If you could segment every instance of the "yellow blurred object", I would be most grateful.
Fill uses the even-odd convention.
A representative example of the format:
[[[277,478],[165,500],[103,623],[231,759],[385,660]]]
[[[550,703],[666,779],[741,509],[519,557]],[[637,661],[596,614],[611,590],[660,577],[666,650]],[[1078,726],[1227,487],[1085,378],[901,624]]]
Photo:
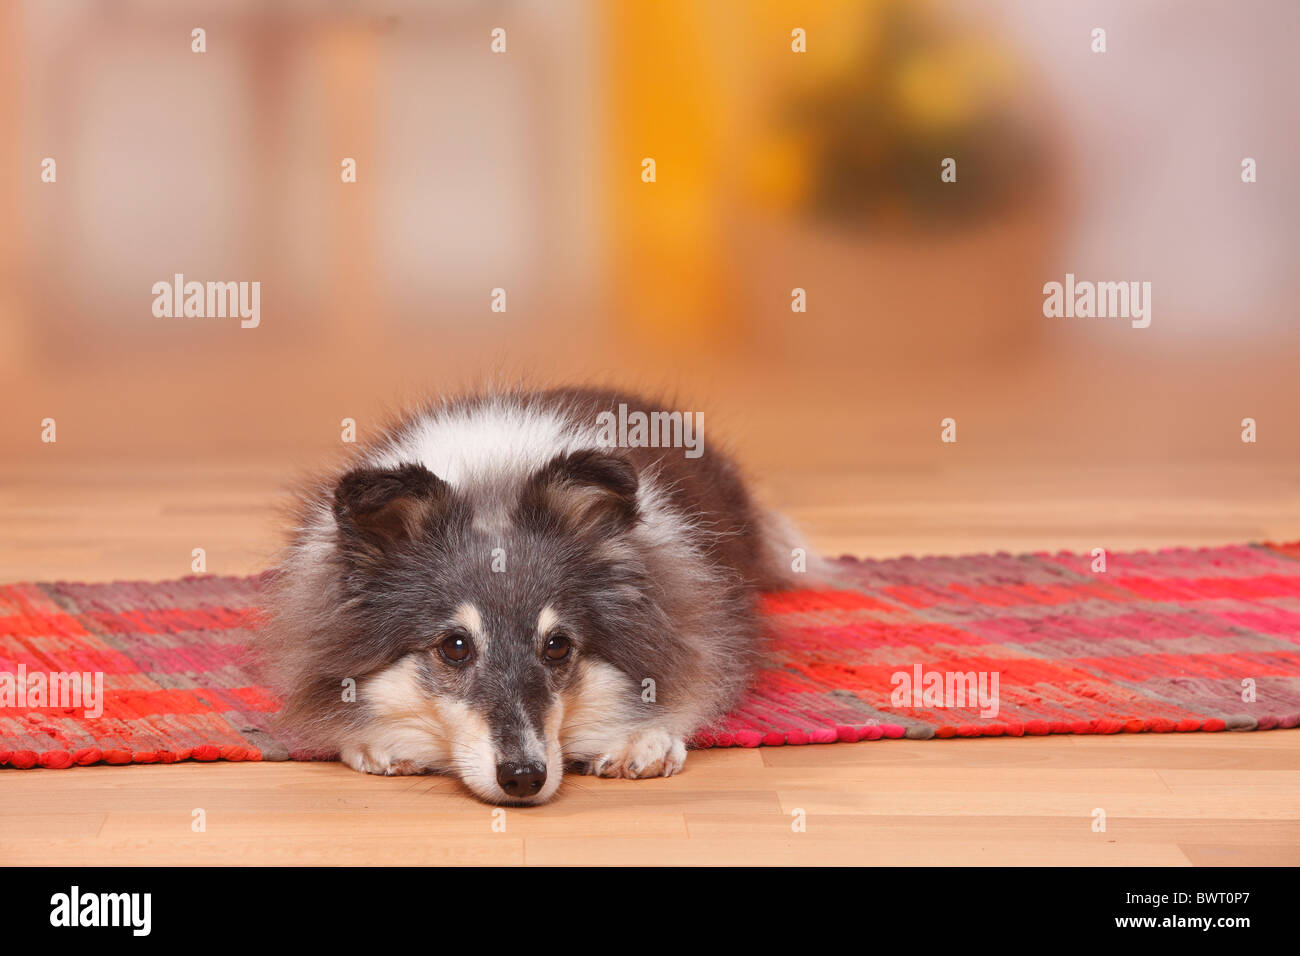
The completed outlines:
[[[834,83],[864,72],[878,58],[884,23],[882,14],[893,0],[827,0],[795,5],[779,0],[768,0],[759,5],[752,16],[772,34],[785,36],[788,49],[790,30],[796,27],[805,29],[808,54],[794,57],[790,62],[790,78],[794,88],[814,88]]]
[[[925,50],[909,58],[900,69],[895,88],[900,114],[911,127],[924,131],[937,131],[955,128],[973,122],[1001,101],[1011,78],[1011,63],[994,50],[972,42],[960,42]]]
[[[603,7],[603,48],[607,51],[610,148],[608,163],[611,288],[616,314],[628,327],[675,341],[721,340],[737,331],[739,321],[733,284],[739,280],[727,263],[723,230],[736,201],[747,199],[775,211],[790,212],[807,204],[815,182],[814,144],[806,133],[774,132],[755,125],[772,107],[770,89],[822,89],[860,74],[882,43],[885,14],[898,0],[824,0],[798,5],[768,0],[721,0],[703,5],[693,0],[626,0]],[[791,32],[804,29],[809,53],[793,52]],[[656,182],[645,183],[640,176],[644,158],[654,159]]]
[[[611,198],[611,288],[617,316],[635,329],[676,340],[694,338],[723,314],[725,299],[720,248],[717,182],[726,178],[719,118],[727,115],[716,53],[705,10],[690,0],[659,0],[653,4],[621,3],[604,6],[608,55],[611,146],[607,173]],[[644,182],[644,162],[654,160],[654,182]]]
[[[1005,105],[1013,70],[996,42],[984,36],[950,29],[948,11],[924,0],[824,0],[803,5],[743,0],[630,0],[602,7],[609,78],[608,249],[614,313],[625,328],[666,344],[734,339],[745,319],[736,306],[736,289],[748,279],[729,257],[727,226],[747,206],[791,220],[806,216],[893,228],[924,216],[955,216],[961,204],[926,187],[912,172],[935,139],[977,163],[986,155],[991,117]],[[802,30],[807,52],[792,48],[792,31]],[[642,173],[645,160],[654,160],[654,182],[645,182]],[[996,201],[992,187],[979,199]]]
[[[755,199],[770,209],[783,212],[794,211],[810,199],[812,185],[812,167],[813,153],[810,145],[804,138],[788,135],[768,138],[756,146],[750,160],[748,184]]]

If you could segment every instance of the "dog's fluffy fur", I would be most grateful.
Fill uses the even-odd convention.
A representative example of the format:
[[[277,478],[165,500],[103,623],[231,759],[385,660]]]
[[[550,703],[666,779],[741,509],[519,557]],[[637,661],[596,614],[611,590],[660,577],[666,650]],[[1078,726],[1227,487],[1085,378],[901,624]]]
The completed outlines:
[[[352,768],[373,773],[454,772],[478,796],[497,803],[536,803],[553,796],[566,766],[605,776],[641,777],[673,774],[681,767],[690,733],[727,713],[750,678],[761,645],[757,592],[786,585],[793,542],[782,524],[755,505],[733,463],[709,445],[701,458],[689,459],[680,448],[610,448],[598,436],[597,415],[622,405],[648,413],[664,406],[602,390],[489,393],[426,405],[357,452],[349,466],[303,493],[290,546],[271,577],[259,652],[284,703],[283,718],[311,747],[337,750]],[[516,787],[510,770],[521,772],[530,786]],[[568,650],[561,660],[548,657],[561,644]],[[468,645],[467,660],[450,659]]]

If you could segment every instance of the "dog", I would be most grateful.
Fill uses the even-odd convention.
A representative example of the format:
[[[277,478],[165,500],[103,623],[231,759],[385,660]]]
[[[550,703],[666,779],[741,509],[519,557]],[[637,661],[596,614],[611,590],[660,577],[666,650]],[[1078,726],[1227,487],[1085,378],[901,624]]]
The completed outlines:
[[[757,600],[762,591],[790,587],[796,535],[787,522],[757,505],[734,462],[702,441],[702,415],[685,416],[634,396],[601,389],[570,388],[545,391],[503,390],[432,402],[403,417],[353,456],[347,466],[299,492],[294,531],[266,587],[266,622],[256,648],[283,703],[281,720],[306,745],[336,752],[349,767],[372,774],[451,773],[485,802],[508,805],[540,804],[556,795],[565,769],[607,777],[640,778],[674,775],[682,768],[691,734],[728,713],[748,683],[761,653],[764,633]]]

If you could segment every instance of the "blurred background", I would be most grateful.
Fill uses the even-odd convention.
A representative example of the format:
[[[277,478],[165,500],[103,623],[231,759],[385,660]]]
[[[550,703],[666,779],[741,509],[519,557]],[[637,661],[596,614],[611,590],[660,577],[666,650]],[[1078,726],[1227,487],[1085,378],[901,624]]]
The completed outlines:
[[[823,548],[867,553],[1178,544],[1300,534],[1297,223],[1300,147],[1296,95],[1300,8],[1293,0],[1039,3],[1028,0],[754,0],[217,2],[35,0],[0,4],[0,379],[0,510],[7,528],[0,577],[96,577],[186,573],[191,544],[212,543],[209,570],[246,572],[264,563],[275,539],[269,508],[295,475],[337,454],[343,418],[355,418],[360,438],[409,399],[486,383],[598,381],[672,394],[680,408],[705,410],[707,441],[727,439],[772,501],[796,514]],[[151,287],[179,272],[188,280],[261,282],[260,326],[243,330],[236,319],[155,318]],[[1044,282],[1078,279],[1152,283],[1151,327],[1120,319],[1044,318]],[[938,441],[944,417],[957,420],[957,444]],[[1259,442],[1241,442],[1242,418],[1257,419]],[[1242,183],[1243,158],[1257,160],[1258,182]],[[941,182],[941,161],[956,159],[957,182]],[[57,443],[41,442],[44,418],[57,421]],[[345,158],[356,160],[356,183],[340,180]],[[806,290],[806,312],[791,311],[793,289]],[[1106,30],[1106,53],[1093,52],[1093,29]],[[192,52],[193,29],[203,28],[206,52]],[[493,311],[493,289],[505,289],[506,311]]]

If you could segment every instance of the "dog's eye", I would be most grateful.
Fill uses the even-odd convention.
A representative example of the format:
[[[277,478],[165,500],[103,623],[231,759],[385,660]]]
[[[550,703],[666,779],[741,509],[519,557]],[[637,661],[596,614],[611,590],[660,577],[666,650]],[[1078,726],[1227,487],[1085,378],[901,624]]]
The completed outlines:
[[[551,662],[558,662],[563,660],[570,654],[570,640],[563,632],[552,632],[547,639],[544,648],[544,654],[546,659]]]
[[[469,660],[472,651],[472,647],[467,635],[461,632],[451,632],[438,645],[438,652],[444,660],[452,664],[462,664]]]

